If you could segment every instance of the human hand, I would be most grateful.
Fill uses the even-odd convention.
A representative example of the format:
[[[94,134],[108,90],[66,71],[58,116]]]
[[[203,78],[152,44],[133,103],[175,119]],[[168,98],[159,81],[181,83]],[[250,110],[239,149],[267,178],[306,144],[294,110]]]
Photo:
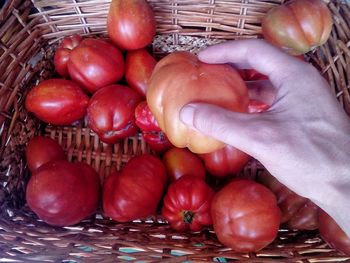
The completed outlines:
[[[184,123],[199,131],[240,149],[260,161],[272,175],[285,185],[298,194],[310,199],[330,214],[350,237],[350,222],[347,217],[350,213],[350,161],[350,120],[335,98],[328,84],[313,66],[309,64],[286,54],[262,40],[236,40],[207,48],[199,54],[199,59],[207,63],[232,63],[238,67],[245,67],[252,68],[268,76],[274,89],[273,96],[271,92],[261,92],[265,101],[274,97],[271,107],[264,113],[247,114],[243,113],[231,112],[219,107],[202,103],[192,103],[186,106],[181,110],[180,117]]]

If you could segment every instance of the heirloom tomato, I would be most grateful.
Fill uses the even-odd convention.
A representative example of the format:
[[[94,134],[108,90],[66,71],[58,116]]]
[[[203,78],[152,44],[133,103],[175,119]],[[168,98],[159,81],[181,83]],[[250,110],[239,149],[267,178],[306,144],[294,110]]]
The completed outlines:
[[[156,64],[156,60],[144,49],[138,49],[140,50],[129,51],[127,52],[125,68],[125,77],[128,84],[131,88],[135,90],[141,95],[145,97],[151,75]]]
[[[46,137],[40,136],[36,136],[30,140],[26,148],[25,152],[27,164],[29,169],[32,173],[36,171],[39,167],[46,163],[50,161],[59,160],[65,160],[66,156],[63,149],[59,143],[53,139]]]
[[[232,111],[243,112],[247,112],[249,99],[246,85],[236,70],[232,66],[222,64],[216,65],[200,62],[196,56],[188,52],[174,52],[158,62],[153,72],[146,95],[148,104],[160,127],[168,137],[171,143],[177,147],[181,148],[188,147],[193,153],[204,153],[211,152],[223,147],[224,143],[203,134],[185,125],[180,119],[179,114],[182,107],[191,102],[204,102],[217,105]]]
[[[63,79],[49,79],[41,82],[28,93],[26,97],[25,104],[27,111],[34,113],[35,116],[42,121],[56,125],[69,125],[74,122],[81,119],[85,116],[86,110],[89,102],[89,98],[82,90],[79,85],[71,81]]]
[[[220,242],[238,252],[250,252],[257,251],[263,248],[273,241],[277,235],[280,223],[280,211],[277,205],[276,199],[273,193],[266,187],[253,181],[245,179],[238,179],[232,181],[214,195],[212,206],[212,217],[214,230]]]
[[[87,164],[81,163],[72,163],[62,160],[48,162],[41,166],[31,177],[27,185],[26,198],[28,205],[38,216],[42,220],[50,225],[65,226],[73,225],[90,216],[96,211],[99,199],[100,189],[100,184],[99,177],[95,170]]]
[[[88,125],[99,137],[103,142],[112,144],[123,138],[134,135],[137,131],[137,128],[135,124],[135,114],[134,116],[135,109],[141,100],[141,97],[134,91],[128,87],[120,85],[110,85],[99,90],[91,97],[87,110],[87,117]]]
[[[54,63],[56,71],[62,76],[65,77],[69,77],[68,66],[67,68],[67,63],[70,57],[71,51],[80,44],[83,39],[81,36],[76,34],[76,35],[71,36],[67,37],[64,38],[61,43],[57,49],[55,53],[54,59]]]
[[[124,59],[120,50],[111,44],[101,39],[86,38],[77,47],[72,50],[67,64],[70,77],[84,88],[90,93],[93,93],[104,86],[112,84],[116,82],[122,78],[124,73]]]
[[[112,0],[109,9],[107,20],[107,27],[108,35],[115,44],[122,49],[127,50],[134,50],[146,47],[147,45],[151,43],[156,32],[156,24],[154,14],[152,9],[146,0]]]
[[[168,222],[172,228],[178,231],[185,231],[189,229],[192,231],[200,231],[204,226],[208,226],[212,224],[211,211],[211,202],[215,192],[200,178],[186,175],[171,184],[164,198],[162,210],[162,215]]]
[[[337,250],[342,252],[347,255],[350,255],[350,239],[346,234],[339,226],[332,217],[327,214],[326,212],[321,209],[319,209],[319,231],[322,238],[333,248]]]
[[[262,22],[262,31],[265,39],[271,43],[285,50],[292,55],[297,55],[306,53],[316,47],[324,44],[329,37],[332,27],[332,16],[326,4],[321,0],[293,0],[272,9],[267,13]]]
[[[122,173],[113,173],[105,180],[103,195],[103,207],[105,215],[119,222],[125,222],[138,219],[142,219],[155,214],[158,205],[162,197],[166,184],[166,175],[165,168],[160,159],[151,155],[140,155],[129,160],[121,172]]]

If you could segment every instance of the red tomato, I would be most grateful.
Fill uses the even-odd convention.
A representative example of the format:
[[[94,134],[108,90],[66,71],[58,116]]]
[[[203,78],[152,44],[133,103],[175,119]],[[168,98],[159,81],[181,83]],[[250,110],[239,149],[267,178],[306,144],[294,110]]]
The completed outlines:
[[[168,178],[170,182],[178,180],[181,176],[188,175],[195,177],[205,180],[206,171],[202,162],[200,158],[195,154],[185,148],[178,148],[174,147],[166,152],[163,157],[163,162],[166,168],[167,172]]]
[[[251,157],[245,153],[232,146],[226,145],[225,147],[216,151],[209,153],[199,155],[203,160],[206,168],[211,175],[218,177],[223,177],[229,175],[235,174],[241,171],[243,168],[249,161]]]
[[[147,132],[156,132],[161,131],[155,118],[153,114],[150,110],[148,106],[146,101],[141,101],[143,102],[139,103],[135,110],[135,117],[136,121],[135,122],[136,124],[142,131]]]
[[[332,27],[332,16],[326,4],[321,0],[294,0],[273,8],[267,13],[262,22],[262,31],[265,39],[271,43],[286,50],[289,53],[293,55],[303,54],[313,49],[314,47],[322,45],[326,42],[330,34]]]
[[[89,102],[89,98],[76,83],[68,80],[60,79],[50,79],[48,80],[44,80],[31,90],[29,92],[26,98],[25,105],[27,111],[34,113],[38,119],[42,120],[42,121],[56,125],[68,125],[84,117]]]
[[[68,61],[72,50],[80,44],[83,39],[81,36],[76,34],[76,35],[65,37],[57,49],[55,53],[54,59],[54,63],[56,71],[62,76],[65,77],[69,77],[69,74],[67,64]]]
[[[75,81],[84,87],[89,93],[93,93],[103,87],[114,83],[118,81],[123,77],[124,71],[124,59],[120,50],[108,42],[98,39],[88,39],[83,40],[77,47],[72,50],[67,64],[70,76]]]
[[[125,77],[127,82],[130,87],[136,91],[145,98],[148,85],[151,75],[156,64],[156,60],[144,49],[138,49],[140,50],[128,51],[127,53],[126,60],[125,73]]]
[[[116,173],[110,175],[105,182],[103,194],[103,207],[105,215],[119,222],[125,222],[148,217],[156,213],[156,210],[164,191],[166,183],[166,176],[165,167],[159,159],[151,155],[142,155],[133,158],[126,164],[120,174]]]
[[[135,117],[134,115],[135,109],[141,100],[141,97],[134,91],[128,87],[120,85],[110,85],[99,90],[91,97],[87,112],[88,126],[96,133],[103,142],[112,144],[123,138],[134,135],[137,131],[137,128],[135,124]]]
[[[162,215],[169,223],[172,228],[178,231],[185,231],[189,229],[192,231],[200,231],[204,226],[208,226],[212,224],[211,211],[211,204],[214,192],[205,182],[205,181],[199,178],[187,175],[172,183],[169,187],[167,193],[164,198],[162,210]]]
[[[159,153],[165,152],[166,151],[173,147],[173,146],[170,142],[165,134],[161,131],[157,132],[142,132],[142,136],[145,142],[149,145],[150,149]]]
[[[35,172],[38,168],[44,164],[54,160],[65,160],[66,156],[60,144],[56,141],[48,137],[36,136],[30,140],[26,148],[25,154],[28,167],[31,172]]]
[[[268,78],[267,76],[260,73],[253,69],[239,69],[238,71],[241,76],[242,77],[244,81],[252,81],[263,80],[267,80]]]
[[[28,205],[43,221],[51,225],[62,226],[66,226],[73,225],[90,216],[96,211],[99,199],[100,189],[100,184],[99,177],[95,170],[87,164],[81,163],[71,163],[67,161],[60,160],[47,163],[40,167],[31,177],[27,185],[26,198]]]
[[[253,181],[245,179],[235,180],[228,184],[215,195],[212,204],[211,212],[213,221],[214,230],[220,242],[238,252],[250,252],[257,251],[263,248],[273,241],[276,237],[278,232],[280,221],[280,211],[277,205],[276,199],[273,193],[265,187]]]
[[[322,238],[333,248],[337,250],[342,252],[347,255],[350,255],[350,239],[346,234],[339,226],[332,217],[329,216],[326,212],[321,209],[319,209],[319,231]]]
[[[251,113],[260,113],[266,111],[268,108],[269,110],[270,105],[264,103],[264,102],[253,99],[252,98],[249,102],[248,108],[248,112]]]
[[[107,28],[109,36],[114,43],[119,47],[126,50],[134,50],[146,47],[147,45],[151,43],[156,32],[156,24],[154,14],[146,0],[113,0],[110,6],[107,19]]]

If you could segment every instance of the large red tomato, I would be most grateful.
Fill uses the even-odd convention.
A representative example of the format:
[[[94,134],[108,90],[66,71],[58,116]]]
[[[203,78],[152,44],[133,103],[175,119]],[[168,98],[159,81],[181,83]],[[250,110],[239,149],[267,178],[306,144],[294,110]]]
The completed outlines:
[[[141,100],[141,97],[134,91],[128,87],[120,85],[110,85],[99,90],[91,97],[87,112],[88,126],[96,133],[103,142],[112,144],[118,141],[119,139],[134,135],[137,131],[137,128],[135,124],[135,114],[134,116],[135,109]]]
[[[218,177],[223,177],[229,175],[235,174],[241,171],[246,164],[248,163],[251,158],[250,156],[234,147],[227,144],[225,147],[210,153],[202,154],[199,155],[203,160],[206,168],[211,175]]]
[[[70,77],[82,86],[90,93],[92,93],[101,88],[107,85],[113,84],[122,78],[124,73],[124,59],[120,50],[111,44],[101,39],[86,38],[77,47],[72,50],[67,64]]]
[[[69,77],[68,66],[67,68],[67,63],[70,57],[71,51],[80,44],[83,39],[81,36],[76,34],[76,35],[71,36],[67,37],[64,38],[61,43],[57,49],[55,53],[54,59],[54,63],[56,71],[62,76],[65,77]]]
[[[321,0],[294,0],[276,7],[272,9],[267,13],[262,22],[262,31],[265,39],[271,43],[286,50],[289,54],[296,55],[306,53],[315,47],[324,44],[327,40],[330,34],[332,27],[332,19],[331,14],[326,4]]]
[[[173,145],[180,148],[188,147],[193,153],[204,153],[211,152],[223,147],[223,143],[199,132],[185,125],[180,119],[179,114],[182,107],[191,102],[197,101],[210,103],[234,111],[243,112],[247,112],[249,99],[247,89],[245,83],[235,69],[228,65],[216,65],[201,63],[196,56],[188,52],[174,52],[158,62],[152,74],[149,87],[146,95],[148,104],[160,127],[166,134]]]
[[[119,222],[125,222],[145,218],[156,213],[156,210],[165,189],[166,183],[166,175],[165,168],[160,159],[151,155],[142,155],[133,158],[126,164],[121,173],[114,173],[109,176],[105,182],[103,194],[103,207],[105,215]]]
[[[68,125],[84,117],[89,102],[89,98],[76,83],[68,80],[60,79],[49,79],[41,82],[28,93],[26,98],[25,105],[27,111],[34,113],[37,118],[45,122],[57,125]]]
[[[162,131],[156,132],[144,132],[143,130],[142,135],[142,136],[145,142],[149,145],[150,149],[156,152],[161,153],[162,153],[168,150],[173,147],[173,146],[166,136]]]
[[[188,175],[199,178],[205,180],[206,171],[202,162],[200,158],[195,154],[185,148],[178,148],[174,147],[169,150],[164,154],[163,158],[163,162],[165,165],[167,172],[168,178],[170,182],[178,180],[182,176]]]
[[[344,253],[350,256],[350,239],[346,234],[339,226],[332,217],[329,216],[326,212],[321,209],[319,211],[319,231],[321,236],[331,247]]]
[[[208,226],[212,224],[211,211],[211,202],[215,192],[200,178],[187,175],[172,183],[169,187],[167,193],[164,198],[162,210],[162,216],[168,221],[172,228],[178,231],[185,231],[189,229],[192,231],[200,231],[204,226]]]
[[[228,184],[215,195],[212,204],[212,217],[214,230],[220,242],[238,252],[250,252],[257,251],[263,248],[273,241],[277,235],[280,223],[280,211],[277,205],[276,199],[273,193],[267,188],[253,181],[245,179],[235,180]]]
[[[56,141],[48,137],[36,136],[30,140],[26,148],[25,152],[27,164],[29,169],[32,173],[36,171],[39,167],[46,163],[50,161],[59,160],[65,160],[66,156],[63,149],[60,144]]]
[[[156,60],[144,49],[138,49],[140,50],[128,51],[127,53],[126,60],[125,73],[125,77],[128,84],[131,88],[135,90],[141,95],[145,97],[151,75],[156,64]]]
[[[147,45],[151,43],[156,32],[156,24],[154,14],[146,0],[113,0],[109,9],[107,21],[107,28],[109,36],[114,43],[119,47],[126,50],[134,50],[146,47]]]
[[[66,226],[73,225],[77,223],[91,215],[96,211],[99,199],[100,189],[100,184],[99,177],[95,170],[87,164],[81,163],[71,163],[67,161],[60,160],[58,161],[52,161],[41,166],[31,177],[27,185],[26,198],[28,205],[42,220],[49,224],[59,226]]]

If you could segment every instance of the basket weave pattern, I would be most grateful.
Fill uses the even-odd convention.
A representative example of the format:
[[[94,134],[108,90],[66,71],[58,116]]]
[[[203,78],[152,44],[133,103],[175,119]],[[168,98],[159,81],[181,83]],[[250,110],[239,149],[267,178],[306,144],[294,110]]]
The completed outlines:
[[[92,165],[104,179],[113,169],[119,170],[132,156],[151,152],[145,142],[138,136],[126,139],[117,144],[110,146],[102,143],[83,121],[72,126],[58,127],[43,124],[25,111],[23,102],[27,92],[41,80],[55,76],[52,59],[56,46],[63,37],[76,33],[92,36],[106,36],[106,19],[110,0],[31,0],[11,0],[6,2],[0,11],[0,199],[0,258],[15,259],[21,262],[58,262],[70,260],[74,262],[111,262],[133,260],[147,262],[220,261],[275,262],[327,262],[344,261],[350,259],[329,248],[319,237],[317,231],[308,232],[281,230],[277,239],[259,253],[239,254],[219,244],[211,228],[195,234],[173,232],[160,218],[124,224],[115,223],[99,215],[74,227],[59,228],[49,226],[39,220],[25,205],[24,190],[29,177],[24,158],[25,145],[35,134],[44,134],[57,140],[64,148],[70,161],[82,161]],[[260,37],[260,22],[267,10],[284,2],[279,0],[148,0],[155,12],[157,23],[157,34],[152,45],[153,53],[159,58],[176,50],[187,50],[195,52],[209,45],[231,39]],[[307,54],[308,61],[316,66],[329,82],[333,92],[346,112],[350,115],[350,3],[345,1],[330,1],[329,7],[333,15],[334,25],[330,39],[325,45]],[[243,170],[243,175],[254,176],[260,168],[255,161]]]

